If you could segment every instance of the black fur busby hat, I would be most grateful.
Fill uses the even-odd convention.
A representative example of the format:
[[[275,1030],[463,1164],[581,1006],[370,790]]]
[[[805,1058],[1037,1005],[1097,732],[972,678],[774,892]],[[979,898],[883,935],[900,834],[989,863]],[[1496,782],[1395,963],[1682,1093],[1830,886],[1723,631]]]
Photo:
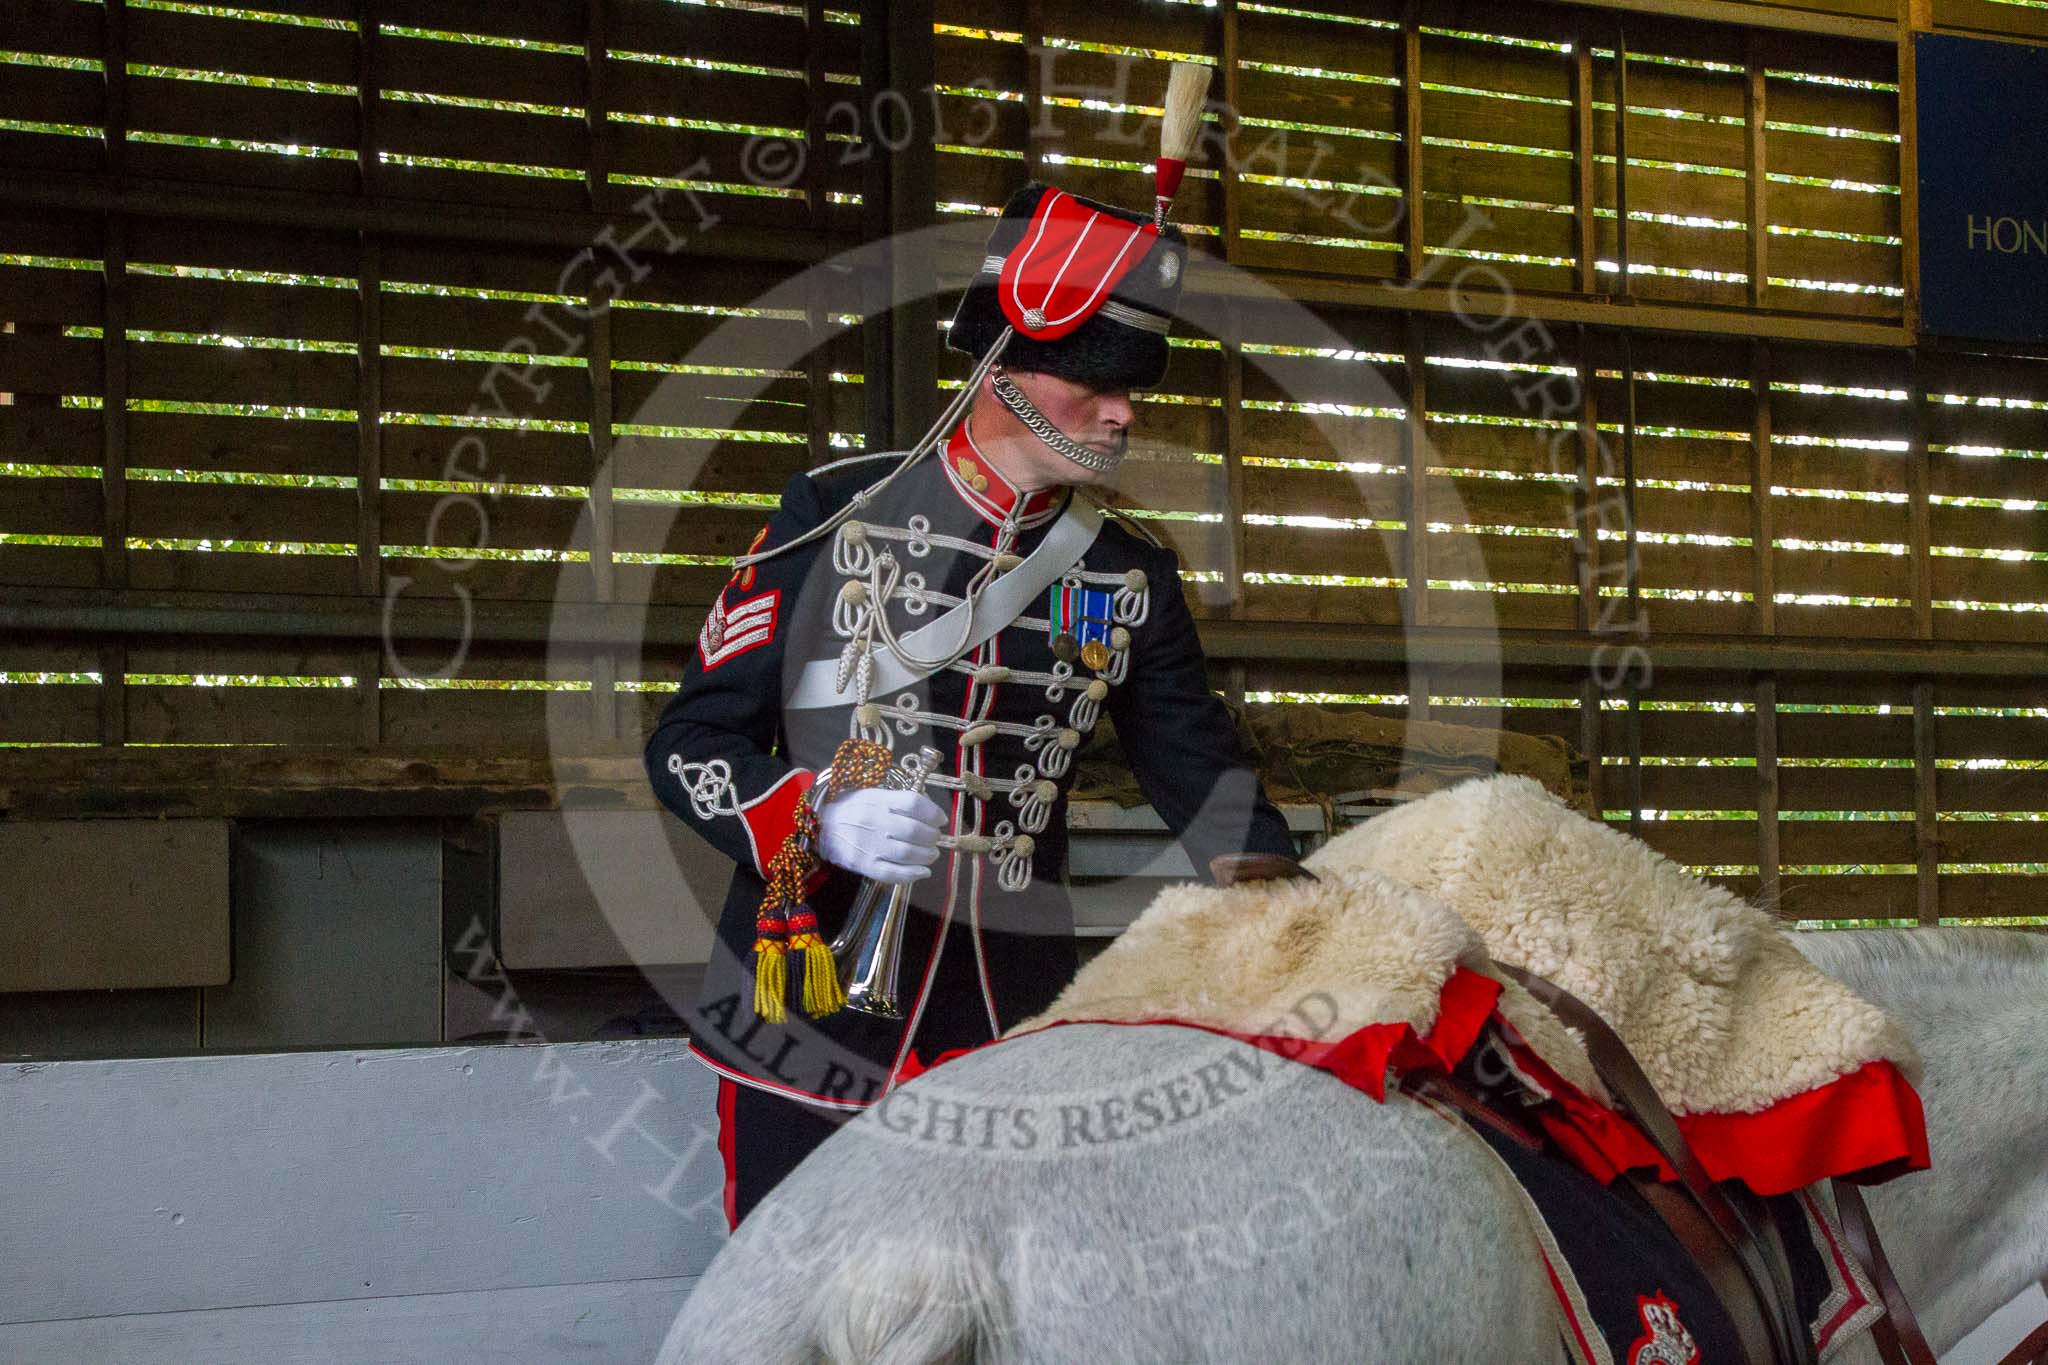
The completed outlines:
[[[1016,332],[1005,348],[1000,361],[1009,369],[1047,372],[1103,389],[1155,387],[1163,377],[1168,359],[1167,333],[1180,293],[1186,258],[1186,240],[1179,228],[1166,223],[1155,237],[1143,239],[1145,254],[1116,279],[1107,296],[1082,324],[1054,340],[1034,340],[1026,329]],[[949,348],[980,358],[1009,324],[998,295],[1004,259],[1020,244],[1050,186],[1033,181],[1011,196],[987,241],[984,260],[958,305],[946,340]],[[1077,196],[1068,196],[1081,207],[1132,224],[1150,225],[1154,217]]]

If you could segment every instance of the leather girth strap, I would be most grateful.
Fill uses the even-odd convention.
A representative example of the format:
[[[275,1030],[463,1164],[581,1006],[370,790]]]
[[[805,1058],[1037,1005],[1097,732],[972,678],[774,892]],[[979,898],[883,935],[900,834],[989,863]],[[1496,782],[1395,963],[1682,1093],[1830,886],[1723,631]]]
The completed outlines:
[[[1678,1175],[1680,1192],[1695,1218],[1673,1208],[1668,1187],[1653,1195],[1657,1181],[1641,1182],[1640,1188],[1691,1247],[1759,1365],[1814,1365],[1816,1355],[1811,1336],[1798,1318],[1790,1268],[1774,1224],[1755,1197],[1732,1181],[1717,1186],[1708,1176],[1639,1065],[1604,1019],[1566,990],[1522,968],[1495,961],[1495,968],[1522,986],[1583,1038],[1590,1060],[1614,1100]],[[1725,1288],[1737,1284],[1747,1287],[1748,1304]]]
[[[1926,1340],[1893,1273],[1878,1238],[1867,1207],[1856,1186],[1840,1178],[1830,1181],[1848,1249],[1871,1275],[1886,1314],[1873,1323],[1873,1335],[1886,1365],[1938,1365],[1937,1357]]]
[[[1831,1183],[1845,1239],[1853,1255],[1866,1267],[1877,1289],[1886,1314],[1872,1325],[1874,1338],[1885,1365],[1937,1365],[1937,1360],[1891,1268],[1860,1190],[1845,1180],[1835,1179]],[[1998,1365],[2040,1365],[2048,1360],[2048,1322],[2044,1322],[2002,1358]]]

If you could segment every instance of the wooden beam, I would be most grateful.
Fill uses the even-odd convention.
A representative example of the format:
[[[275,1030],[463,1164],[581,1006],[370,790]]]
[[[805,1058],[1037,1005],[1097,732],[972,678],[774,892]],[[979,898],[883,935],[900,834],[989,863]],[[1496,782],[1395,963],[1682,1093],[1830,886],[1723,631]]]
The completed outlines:
[[[1755,341],[1751,344],[1752,433],[1750,442],[1749,485],[1750,536],[1752,548],[1752,590],[1751,630],[1759,636],[1775,635],[1775,507],[1773,497],[1773,407],[1770,387],[1771,355],[1767,342]]]
[[[584,62],[585,202],[594,211],[602,211],[612,200],[609,178],[612,140],[608,124],[608,8],[606,0],[587,0]]]
[[[1577,0],[1578,6],[1591,9],[1676,18],[1710,24],[1814,34],[1873,42],[1890,42],[1893,24],[1885,16],[1882,0],[1867,4],[1846,0],[1842,4],[1802,6],[1755,3],[1750,0]]]
[[[442,241],[505,243],[582,249],[614,222],[611,214],[525,209],[509,206],[431,202],[373,195],[243,186],[226,195],[218,187],[163,179],[48,170],[32,172],[0,170],[0,199],[19,209],[152,216],[326,231],[361,231]],[[674,256],[689,269],[699,268],[690,258],[806,263],[824,258],[826,245],[814,232],[725,224],[699,229],[682,190],[667,201],[670,210],[683,216],[687,234]]]
[[[385,587],[382,565],[382,376],[381,245],[375,233],[357,231],[357,347],[356,352],[357,442],[357,592],[380,598]],[[357,0],[355,49],[357,145],[355,167],[358,196],[375,195],[382,185],[380,123],[382,51],[380,0]],[[382,680],[386,653],[381,640],[360,643],[356,651],[354,696],[357,741],[374,746],[383,740]]]
[[[1625,328],[1621,333],[1622,429],[1622,450],[1625,583],[1631,629],[1640,630],[1644,618],[1641,603],[1641,561],[1638,534],[1638,482],[1635,443],[1637,425],[1636,410],[1636,374],[1633,333]]]
[[[0,171],[0,198],[22,209],[195,219],[275,227],[364,231],[447,242],[519,243],[582,249],[612,222],[611,216],[384,200],[378,197],[245,188],[230,196],[179,182],[131,179],[118,185],[101,175],[48,171],[31,174]],[[1914,339],[1899,323],[1811,313],[1588,298],[1573,294],[1520,289],[1511,296],[1514,309],[1535,320],[1840,345],[1902,347]],[[1260,271],[1254,285],[1197,255],[1190,258],[1186,288],[1189,295],[1257,297],[1270,288],[1304,304],[1445,313],[1486,311],[1494,290],[1469,279],[1407,281],[1318,272]],[[803,265],[825,259],[833,245],[816,232],[721,225],[687,234],[673,259],[678,269],[701,270],[703,261],[736,260]],[[940,284],[958,287],[980,266],[986,224],[962,224],[960,241],[939,253]]]
[[[1222,109],[1219,116],[1216,145],[1226,150],[1216,165],[1222,202],[1221,249],[1223,261],[1235,263],[1239,256],[1242,219],[1241,193],[1236,161],[1236,140],[1239,133],[1239,111],[1241,98],[1240,27],[1237,0],[1220,0],[1219,59]]]
[[[1739,338],[1755,337],[1827,345],[1897,347],[1909,344],[1910,336],[1896,323],[1813,315],[1631,300],[1624,301],[1518,290],[1509,295],[1451,273],[1450,278],[1415,282],[1304,272],[1258,272],[1251,281],[1191,255],[1185,297],[1270,297],[1269,288],[1303,304],[1491,317],[1510,310],[1520,317],[1555,323],[1583,323],[1598,327],[1693,333]],[[957,268],[949,251],[944,279]]]
[[[1628,203],[1628,55],[1624,25],[1617,19],[1614,38],[1615,84],[1614,132],[1615,162],[1614,173],[1618,286],[1611,292],[1619,298],[1626,299],[1632,295],[1629,210]]]
[[[823,56],[827,26],[830,22],[824,0],[805,0],[805,20],[808,43],[804,68],[807,94],[804,181],[808,219],[812,229],[829,240],[831,223],[827,184],[828,158],[826,117],[832,103],[830,83],[826,79]],[[831,374],[831,354],[818,343],[826,336],[830,310],[826,281],[816,271],[806,277],[805,304],[807,330],[814,343],[805,355],[807,460],[813,468],[833,459],[834,403]]]
[[[1043,159],[1049,147],[1041,129],[1045,117],[1043,95],[1043,55],[1045,50],[1044,0],[1026,0],[1023,10],[1021,34],[1025,77],[1023,95],[1026,133],[1024,146],[1026,180],[1040,180]]]
[[[1410,280],[1422,277],[1425,266],[1424,209],[1422,166],[1422,38],[1420,20],[1420,0],[1407,0],[1404,8],[1401,71],[1403,234],[1403,276]]]
[[[375,599],[329,595],[18,586],[0,600],[0,630],[65,635],[213,635],[242,638],[382,639],[385,603]],[[1401,662],[1411,657],[1434,664],[1503,664],[1549,668],[1584,668],[1597,651],[1614,649],[1615,633],[1539,629],[1346,625],[1242,619],[1199,622],[1206,653],[1214,658],[1264,661]],[[2022,642],[1733,635],[1667,631],[1648,638],[1659,671],[1745,671],[1910,678],[1916,676],[2034,680],[2048,674],[2048,642]],[[407,638],[621,646],[659,652],[659,642],[693,639],[704,618],[705,605],[435,599],[409,596],[403,605]]]
[[[99,641],[97,652],[97,665],[101,680],[98,696],[99,706],[97,719],[100,746],[116,747],[125,745],[128,731],[126,674],[127,644],[119,638]]]
[[[1602,710],[1606,693],[1590,670],[1580,681],[1580,749],[1586,757],[1591,818],[1602,819],[1606,798],[1603,780],[1603,758],[1604,740],[1602,724]]]
[[[864,177],[863,230],[869,242],[895,242],[936,222],[932,87],[935,76],[933,0],[862,0],[861,15]],[[887,266],[872,279],[863,302],[864,363],[868,445],[871,450],[905,450],[915,443],[937,412],[939,351],[934,266],[929,250],[897,250],[887,250]],[[911,120],[909,130],[879,125],[904,114]]]
[[[613,437],[614,410],[612,320],[609,298],[593,288],[587,303],[588,428],[591,471],[588,500],[592,531],[589,553],[593,596],[598,602],[612,602],[616,596]],[[596,647],[589,655],[592,677],[592,734],[601,740],[616,736],[618,721],[616,685],[619,659],[609,647]]]
[[[1940,918],[1940,844],[1938,818],[1937,720],[1933,707],[1933,680],[1923,677],[1914,683],[1914,759],[1915,793],[1916,902],[1918,922],[1924,926],[1936,925]]]
[[[2006,40],[2034,43],[2048,43],[2048,14],[2036,7],[2014,4],[2007,0],[1932,0],[1931,13],[1924,21],[1916,18],[1916,24],[1941,31],[1990,36]]]
[[[1899,0],[1894,38],[1897,55],[1897,99],[1899,163],[1902,309],[1902,324],[1908,335],[1917,335],[1921,329],[1920,252],[1917,115],[1917,72],[1914,43],[1916,32],[1932,27],[1933,0]]]
[[[1223,348],[1225,390],[1223,398],[1225,502],[1223,512],[1226,542],[1226,578],[1229,614],[1234,617],[1243,615],[1246,535],[1243,513],[1246,497],[1243,459],[1245,443],[1244,402],[1243,319],[1235,305],[1228,310],[1231,325],[1222,340]]]
[[[381,434],[382,398],[381,247],[373,237],[358,235],[356,385],[357,419],[357,592],[378,596],[384,588],[381,567]]]
[[[1779,755],[1777,708],[1777,678],[1768,673],[1757,676],[1752,691],[1755,732],[1757,842],[1760,900],[1765,907],[1774,911],[1781,896],[1781,853]]]
[[[1641,700],[1640,673],[1631,669],[1625,683],[1626,708],[1624,723],[1627,787],[1628,828],[1631,836],[1642,838],[1642,819],[1644,803],[1642,751]]]
[[[103,224],[102,271],[101,402],[101,487],[103,508],[100,580],[102,586],[120,588],[128,583],[127,539],[129,526],[127,484],[129,422],[126,404],[128,399],[126,225],[119,216],[110,216]]]
[[[356,588],[364,596],[381,599],[385,588],[382,558],[382,376],[381,247],[370,234],[358,234],[356,387],[357,391]],[[355,698],[358,736],[361,742],[373,744],[382,738],[382,699],[383,649],[374,647],[362,651],[356,666]]]
[[[1748,299],[1752,307],[1764,307],[1769,296],[1767,142],[1766,135],[1767,81],[1763,46],[1755,32],[1745,33],[1745,91],[1746,151],[1745,155],[1746,249],[1746,271],[1748,278]]]
[[[1594,98],[1595,72],[1586,11],[1577,13],[1572,58],[1572,135],[1574,226],[1576,283],[1579,294],[1591,295],[1601,292],[1597,266],[1597,146],[1594,118]]]
[[[810,227],[822,235],[828,235],[828,131],[825,120],[832,105],[831,87],[826,77],[824,58],[828,17],[824,0],[805,0],[805,27],[807,36],[804,69],[807,102],[805,111],[803,184]]]
[[[1580,384],[1581,404],[1577,422],[1580,473],[1574,493],[1577,561],[1579,584],[1577,623],[1581,630],[1590,631],[1600,622],[1603,552],[1599,533],[1603,493],[1600,484],[1602,449],[1596,386],[1597,368],[1591,353],[1591,338],[1586,326],[1576,327],[1577,375]]]
[[[110,750],[81,748],[0,750],[0,819],[273,817],[351,815],[467,816],[504,810],[548,810],[571,804],[600,804],[609,809],[654,809],[656,803],[637,744],[612,743],[508,748],[299,746],[147,746]]]
[[[819,270],[806,275],[805,298],[806,325],[813,342],[804,359],[807,398],[806,419],[807,460],[812,468],[828,463],[837,456],[832,440],[835,428],[835,398],[833,390],[831,350],[818,339],[826,337],[830,322],[831,301],[828,296],[830,286]]]
[[[118,178],[126,171],[125,147],[129,121],[126,24],[126,0],[104,0],[102,24],[102,54],[101,67],[102,89],[101,164],[110,176]]]
[[[1402,440],[1406,482],[1405,520],[1407,529],[1404,573],[1407,583],[1404,619],[1411,625],[1422,626],[1429,621],[1429,530],[1428,463],[1430,448],[1427,433],[1428,390],[1425,351],[1413,315],[1403,316],[1406,388]]]
[[[381,96],[382,47],[379,0],[357,0],[355,57],[357,141],[355,167],[358,196],[373,196],[381,186],[380,163],[377,151],[382,145],[379,133]]]
[[[1933,637],[1930,490],[1931,474],[1928,441],[1929,417],[1926,396],[1925,367],[1917,347],[1908,352],[1908,448],[1906,466],[1911,595],[1915,634],[1924,639]]]
[[[125,222],[112,214],[103,223],[102,269],[101,482],[102,500],[100,586],[118,592],[129,585],[127,546],[129,523],[127,484],[128,445],[126,313],[127,303]],[[99,741],[104,746],[125,745],[128,733],[127,644],[116,638],[98,641]]]

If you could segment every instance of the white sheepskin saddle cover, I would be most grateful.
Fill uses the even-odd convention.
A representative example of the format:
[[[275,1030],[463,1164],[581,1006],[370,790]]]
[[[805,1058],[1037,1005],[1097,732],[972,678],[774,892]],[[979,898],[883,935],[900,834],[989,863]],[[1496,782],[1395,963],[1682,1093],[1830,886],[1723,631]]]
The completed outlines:
[[[1695,877],[1634,838],[1584,817],[1531,778],[1505,775],[1474,779],[1387,811],[1334,839],[1304,862],[1321,879],[1257,882],[1226,889],[1191,883],[1167,888],[1117,942],[1087,966],[1044,1014],[1017,1026],[1013,1034],[1060,1021],[1169,1019],[1247,1034],[1337,1039],[1368,1025],[1405,1021],[1424,1034],[1435,1017],[1441,990],[1457,965],[1499,979],[1492,958],[1520,965],[1580,996],[1616,1029],[1674,1113],[1751,1112],[1886,1059],[1917,1084],[1920,1058],[1888,1016],[1806,962],[1776,920],[1728,891]],[[1497,1010],[1559,1075],[1592,1097],[1606,1099],[1578,1040],[1520,988],[1507,982]]]

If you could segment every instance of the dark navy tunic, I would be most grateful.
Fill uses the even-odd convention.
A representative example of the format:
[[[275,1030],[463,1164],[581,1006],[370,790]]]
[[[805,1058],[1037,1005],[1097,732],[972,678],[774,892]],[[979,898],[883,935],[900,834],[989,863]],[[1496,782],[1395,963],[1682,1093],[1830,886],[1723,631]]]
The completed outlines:
[[[700,997],[688,1015],[693,1053],[722,1076],[810,1103],[852,1110],[877,1100],[911,1062],[986,1041],[1047,1006],[1076,970],[1072,908],[1064,889],[1071,756],[1101,714],[1110,717],[1143,792],[1204,873],[1212,856],[1228,852],[1294,853],[1292,839],[1239,750],[1229,712],[1211,689],[1174,555],[1107,519],[1062,582],[1113,608],[1106,644],[1070,661],[1055,653],[1049,589],[963,658],[908,686],[874,691],[866,706],[789,707],[799,676],[814,661],[851,666],[958,605],[976,575],[1000,577],[1044,541],[1073,495],[1065,488],[1020,495],[973,448],[964,426],[831,533],[735,575],[720,594],[682,679],[645,746],[647,772],[662,803],[737,863]],[[898,991],[906,1018],[895,1022],[847,1010],[811,1020],[799,1008],[793,957],[788,1021],[775,1026],[754,1015],[754,941],[768,862],[793,826],[797,803],[843,739],[857,733],[886,742],[899,757],[929,743],[945,755],[926,791],[949,815],[950,847],[913,890]],[[845,461],[793,477],[757,545],[780,546],[822,523],[901,460],[898,453]],[[828,941],[839,929],[860,882],[837,868],[815,881],[811,902]]]

